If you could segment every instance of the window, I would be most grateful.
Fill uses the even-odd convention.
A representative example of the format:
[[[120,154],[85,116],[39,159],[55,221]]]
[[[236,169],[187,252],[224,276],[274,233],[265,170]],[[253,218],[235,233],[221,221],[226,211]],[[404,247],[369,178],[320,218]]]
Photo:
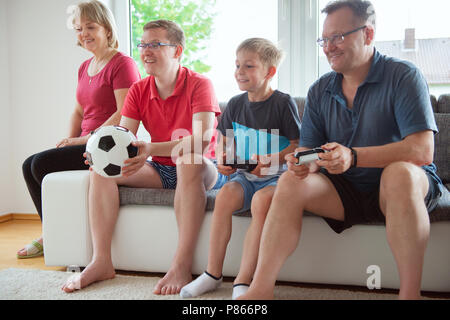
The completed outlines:
[[[448,23],[448,13],[450,9],[450,2],[446,0],[430,0],[425,2],[421,0],[402,0],[398,1],[384,0],[372,0],[377,16],[377,27],[375,47],[383,54],[411,62],[419,68],[427,80],[431,93],[438,97],[441,94],[450,92],[450,29]],[[331,70],[323,52],[319,49],[319,76]],[[320,13],[319,25],[321,34],[325,15]],[[329,0],[320,0],[319,8],[324,8]]]
[[[142,27],[147,22],[158,19],[167,19],[175,21],[182,27],[186,36],[186,46],[182,64],[197,72],[204,74],[211,79],[214,85],[219,101],[226,101],[240,92],[234,79],[235,59],[235,51],[240,42],[250,37],[265,37],[277,44],[278,37],[277,15],[278,7],[277,0],[174,0],[170,1],[154,0],[131,0],[131,18],[133,58],[140,64],[140,60],[138,52],[135,48],[142,34]],[[277,88],[277,79],[273,79],[273,86]],[[145,77],[145,72],[141,66],[141,74]]]
[[[278,43],[278,19],[277,15],[278,9],[277,1],[271,0],[216,0],[216,15],[214,21],[213,29],[206,59],[207,63],[211,66],[211,70],[205,74],[213,81],[219,101],[226,101],[236,95],[241,93],[236,83],[234,76],[236,54],[235,56],[236,49],[241,42],[248,38],[255,37],[262,37],[270,40],[276,44]],[[278,76],[272,80],[272,87],[278,88]]]
[[[329,65],[321,49],[316,45],[316,40],[322,33],[322,28],[325,15],[320,12],[330,0],[164,0],[129,0],[130,4],[122,0],[103,0],[112,4],[120,32],[125,34],[121,43],[130,43],[129,47],[121,49],[126,52],[130,52],[130,46],[135,46],[136,38],[131,43],[128,35],[124,30],[129,30],[128,17],[131,23],[134,16],[141,14],[141,9],[137,9],[133,14],[133,3],[137,2],[153,4],[164,3],[173,9],[185,6],[190,3],[206,7],[201,17],[212,18],[209,36],[201,42],[201,49],[192,54],[211,69],[201,71],[213,81],[219,101],[226,101],[239,92],[233,76],[236,46],[245,38],[259,36],[267,38],[278,44],[287,53],[278,73],[278,77],[273,82],[273,86],[294,96],[306,96],[308,89],[317,78],[330,70]],[[428,81],[431,93],[437,96],[450,92],[450,31],[446,18],[450,9],[449,0],[430,0],[425,3],[423,0],[373,0],[377,15],[377,24],[376,47],[381,53],[411,61],[421,69]],[[407,37],[414,40],[408,42],[414,45],[413,49],[404,48],[404,44]],[[185,19],[188,26],[199,22],[192,19]],[[148,18],[156,19],[164,16],[153,14]],[[183,64],[198,70],[189,64],[190,56],[188,61],[184,60]],[[134,29],[134,36],[141,34],[141,30]],[[134,56],[135,60],[140,61],[139,57]]]
[[[132,53],[136,42],[142,32],[142,27],[144,22],[160,18],[170,18],[180,23],[186,32],[189,26],[199,22],[191,17],[180,21],[179,16],[172,13],[190,4],[195,5],[199,8],[206,7],[201,18],[211,18],[213,23],[210,27],[209,37],[205,38],[200,49],[194,53],[185,51],[186,59],[181,62],[196,71],[203,73],[211,79],[215,87],[219,101],[226,101],[235,95],[240,93],[234,79],[234,71],[235,51],[239,43],[248,37],[264,37],[278,44],[285,53],[285,58],[277,74],[272,83],[273,87],[289,93],[293,96],[305,96],[309,87],[315,80],[318,74],[317,66],[318,62],[317,50],[315,41],[318,36],[318,0],[164,0],[102,0],[112,8],[121,33],[119,49],[131,55],[140,64],[140,59],[136,52]],[[189,62],[191,55],[199,57],[201,61],[211,68],[206,71],[198,69]],[[164,4],[168,10],[147,10]],[[141,69],[142,77],[146,74]],[[130,46],[124,46],[125,42]],[[142,12],[147,12],[146,16]]]

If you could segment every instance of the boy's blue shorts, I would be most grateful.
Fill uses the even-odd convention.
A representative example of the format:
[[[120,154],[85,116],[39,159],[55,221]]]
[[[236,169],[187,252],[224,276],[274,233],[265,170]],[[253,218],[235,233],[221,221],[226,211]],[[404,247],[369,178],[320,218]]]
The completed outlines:
[[[216,184],[212,189],[219,189],[227,183],[232,182],[237,182],[242,186],[244,194],[244,203],[242,208],[233,214],[243,213],[251,209],[251,202],[254,194],[259,190],[264,188],[268,186],[276,186],[279,176],[275,176],[269,179],[262,181],[251,181],[247,179],[243,173],[237,172],[229,176],[222,175],[220,172],[218,178]]]

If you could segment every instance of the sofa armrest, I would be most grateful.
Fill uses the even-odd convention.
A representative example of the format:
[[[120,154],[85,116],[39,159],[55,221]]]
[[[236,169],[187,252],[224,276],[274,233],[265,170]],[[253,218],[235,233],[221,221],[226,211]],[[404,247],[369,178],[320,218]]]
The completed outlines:
[[[61,266],[80,265],[80,261],[84,261],[86,266],[91,260],[92,256],[92,246],[89,226],[88,207],[89,171],[70,171],[53,173],[45,176],[42,185],[43,236],[44,240],[44,253],[46,266]]]

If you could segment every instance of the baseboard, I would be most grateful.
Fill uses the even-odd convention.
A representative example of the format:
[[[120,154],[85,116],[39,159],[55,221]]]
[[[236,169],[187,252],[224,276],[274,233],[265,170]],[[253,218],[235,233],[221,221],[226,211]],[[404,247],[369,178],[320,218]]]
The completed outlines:
[[[0,216],[0,223],[6,222],[12,220],[13,218],[12,219],[12,214],[7,214]]]
[[[35,220],[39,221],[40,219],[38,214],[23,214],[15,213],[11,213],[1,216],[0,217],[0,223],[1,223],[13,220]]]
[[[13,220],[40,220],[39,215],[37,213],[31,214],[25,214],[17,213],[13,213],[12,216]]]

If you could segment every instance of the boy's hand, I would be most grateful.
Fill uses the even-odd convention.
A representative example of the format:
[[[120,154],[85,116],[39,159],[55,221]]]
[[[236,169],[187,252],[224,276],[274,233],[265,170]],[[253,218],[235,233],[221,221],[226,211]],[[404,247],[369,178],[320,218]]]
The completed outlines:
[[[218,172],[222,174],[223,175],[229,176],[237,171],[237,169],[232,167],[221,164],[217,164],[217,166]]]
[[[257,164],[256,168],[252,171],[250,173],[259,177],[263,177],[266,175],[275,174],[272,172],[270,172],[270,169],[267,169],[271,167],[271,157],[268,155],[253,155],[250,160],[257,160]],[[278,172],[278,166],[277,168],[275,173]]]
[[[236,172],[238,170],[236,169],[226,165],[226,154],[224,151],[220,157],[218,154],[217,159],[217,166],[218,172],[222,174],[228,176]]]
[[[135,141],[131,143],[133,146],[138,147],[138,153],[136,157],[128,159],[124,162],[124,166],[122,169],[122,173],[124,177],[128,177],[134,174],[144,166],[148,158],[151,154],[151,143],[147,143],[142,141]]]

